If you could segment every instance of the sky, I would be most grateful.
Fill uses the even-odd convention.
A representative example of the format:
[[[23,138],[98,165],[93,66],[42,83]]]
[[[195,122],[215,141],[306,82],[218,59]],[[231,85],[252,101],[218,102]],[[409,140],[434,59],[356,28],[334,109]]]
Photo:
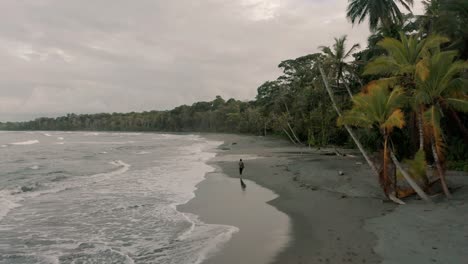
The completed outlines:
[[[227,99],[251,100],[255,97],[257,87],[267,80],[274,80],[281,74],[277,66],[281,61],[317,52],[320,45],[332,45],[334,37],[348,35],[349,44],[360,43],[364,48],[369,33],[367,24],[352,26],[345,17],[347,0],[140,0],[136,1],[120,0],[13,0],[1,0],[0,7],[2,14],[0,21],[0,122],[28,120],[40,116],[54,117],[68,113],[124,112],[172,109],[179,105],[212,100],[218,94]],[[416,11],[420,9],[420,1],[416,1]]]

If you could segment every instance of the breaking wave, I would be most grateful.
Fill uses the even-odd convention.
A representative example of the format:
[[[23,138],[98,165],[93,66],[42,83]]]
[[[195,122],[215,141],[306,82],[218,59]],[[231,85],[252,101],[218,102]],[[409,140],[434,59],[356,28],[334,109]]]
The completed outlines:
[[[18,142],[10,143],[10,145],[30,145],[39,143],[39,141],[37,140],[27,140],[29,141]]]

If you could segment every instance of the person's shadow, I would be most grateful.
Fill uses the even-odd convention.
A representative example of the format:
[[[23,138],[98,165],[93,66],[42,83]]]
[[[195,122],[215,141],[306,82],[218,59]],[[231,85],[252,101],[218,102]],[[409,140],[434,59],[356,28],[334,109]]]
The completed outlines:
[[[246,189],[246,185],[242,179],[243,178],[240,178],[240,182],[242,190],[245,190]]]

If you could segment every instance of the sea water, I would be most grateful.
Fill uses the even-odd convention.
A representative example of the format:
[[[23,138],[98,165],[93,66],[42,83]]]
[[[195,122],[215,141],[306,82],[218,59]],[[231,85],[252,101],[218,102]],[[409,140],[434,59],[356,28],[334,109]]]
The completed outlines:
[[[0,132],[0,263],[179,263],[199,263],[222,246],[238,228],[231,226],[207,224],[199,220],[196,215],[179,212],[176,205],[185,203],[194,197],[196,186],[212,168],[205,163],[215,155],[211,150],[221,143],[206,140],[196,135],[176,135],[145,133],[47,132]]]

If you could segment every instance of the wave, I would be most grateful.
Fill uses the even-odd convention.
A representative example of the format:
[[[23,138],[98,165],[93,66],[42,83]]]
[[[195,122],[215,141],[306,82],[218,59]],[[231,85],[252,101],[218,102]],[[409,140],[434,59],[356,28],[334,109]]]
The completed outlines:
[[[64,245],[47,251],[31,250],[37,256],[54,256],[49,262],[62,260],[91,261],[95,262],[113,260],[120,263],[189,263],[196,264],[201,263],[229,241],[234,233],[240,230],[235,226],[205,224],[197,215],[177,211],[177,205],[184,204],[194,197],[197,184],[204,179],[206,173],[215,170],[205,162],[216,156],[213,152],[206,152],[207,148],[212,149],[219,145],[194,136],[189,138],[180,136],[184,141],[179,144],[165,146],[167,141],[180,137],[169,135],[160,137],[164,144],[157,143],[158,148],[129,148],[122,154],[144,154],[151,151],[151,157],[161,155],[158,165],[136,166],[139,170],[130,170],[130,165],[120,160],[108,160],[112,168],[105,172],[80,176],[59,170],[41,173],[47,181],[35,186],[26,185],[17,188],[15,193],[5,190],[0,206],[5,222],[11,222],[17,213],[23,213],[21,209],[13,209],[19,206],[31,207],[30,201],[40,200],[58,202],[60,206],[68,204],[60,202],[62,198],[66,201],[76,198],[94,198],[99,194],[104,203],[86,204],[76,209],[83,209],[83,217],[88,216],[98,220],[109,216],[120,224],[116,230],[110,228],[103,238],[98,237],[103,243],[88,239],[90,230],[86,228],[76,235],[81,239],[64,241]],[[98,153],[104,150],[98,146],[93,149],[92,153]],[[80,224],[82,219],[77,218],[69,225]],[[122,237],[126,237],[125,243],[118,240]],[[45,226],[44,232],[49,232],[49,227]],[[57,231],[56,237],[64,235]],[[149,235],[143,235],[152,229]],[[101,159],[108,156],[100,155]],[[38,262],[48,262],[42,259]],[[186,139],[189,143],[184,145]],[[88,142],[95,144],[93,140]],[[78,242],[90,243],[84,244]]]
[[[28,145],[40,143],[39,142],[38,140],[29,140],[27,141],[19,142],[9,143],[12,145]]]
[[[87,132],[89,133],[85,133],[84,136],[96,136],[100,135],[100,133],[94,132]]]
[[[19,188],[23,193],[35,191],[36,189],[40,187],[41,186],[37,183],[32,185],[26,186],[22,186]]]
[[[52,188],[48,189],[44,191],[41,191],[39,195],[50,193],[56,193],[71,189],[83,187],[88,185],[93,184],[107,180],[111,177],[117,175],[122,174],[128,171],[131,165],[124,162],[120,160],[110,161],[109,163],[119,168],[109,172],[100,173],[92,175],[80,177],[66,178],[69,180],[61,181],[64,178],[59,178],[55,180],[56,184],[53,184]]]
[[[22,206],[18,203],[18,199],[11,194],[11,191],[7,190],[0,190],[0,221],[7,215],[9,211],[17,207]]]
[[[45,133],[42,135],[49,137],[51,137],[51,135],[47,133]]]
[[[98,145],[104,145],[108,144],[119,145],[123,145],[137,143],[134,141],[67,141],[67,143],[76,144],[81,144]]]
[[[58,140],[64,140],[64,138],[62,137],[57,137]]]
[[[21,201],[31,198],[46,194],[55,193],[92,184],[106,180],[113,176],[124,173],[132,166],[120,160],[116,160],[109,162],[109,163],[119,168],[109,172],[100,173],[88,176],[70,178],[58,177],[49,184],[40,184],[36,183],[32,185],[20,186],[14,189],[8,189],[0,190],[0,221],[13,209],[21,206]]]

